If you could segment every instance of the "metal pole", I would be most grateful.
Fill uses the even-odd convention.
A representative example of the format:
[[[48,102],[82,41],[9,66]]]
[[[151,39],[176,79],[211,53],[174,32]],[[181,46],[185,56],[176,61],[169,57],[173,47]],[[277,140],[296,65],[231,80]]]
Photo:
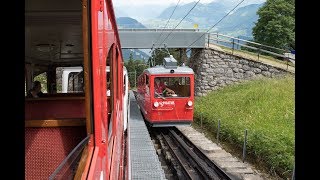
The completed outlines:
[[[296,179],[295,178],[295,167],[294,165],[292,176],[292,180]]]
[[[216,34],[217,36],[217,45],[219,41],[218,40],[218,33]]]
[[[208,33],[208,46],[209,48],[210,38],[210,33]]]
[[[258,60],[259,60],[260,48],[259,46],[258,51]]]
[[[217,138],[217,142],[219,145],[219,139],[220,125],[220,120],[219,118],[218,123],[217,135],[216,140]]]
[[[233,37],[232,44],[232,56],[234,52],[234,39]]]
[[[239,50],[240,49],[239,46],[240,46],[239,43],[240,39],[239,41],[239,37],[238,35],[238,40],[237,49]]]
[[[287,66],[286,70],[288,70],[289,57],[290,59],[289,54],[286,59],[287,63],[286,62]]]
[[[202,122],[203,118],[202,120],[203,116],[201,111],[201,130],[203,126],[202,127],[203,124]]]
[[[243,149],[243,156],[242,161],[244,162],[246,151],[247,135],[247,128],[245,131],[245,135]]]

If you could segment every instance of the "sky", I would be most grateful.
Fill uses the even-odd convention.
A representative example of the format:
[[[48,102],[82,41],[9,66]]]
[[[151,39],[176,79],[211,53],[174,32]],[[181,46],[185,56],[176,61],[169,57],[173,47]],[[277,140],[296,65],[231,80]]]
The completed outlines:
[[[147,20],[155,18],[159,16],[163,11],[164,10],[170,6],[175,6],[179,1],[179,5],[188,4],[186,3],[195,2],[199,1],[197,0],[144,0],[112,0],[115,9],[116,15],[116,16],[121,17],[130,17],[135,19],[141,22]],[[219,2],[231,4],[237,4],[242,0],[200,0],[199,4],[200,3],[204,4],[214,2]],[[245,0],[241,5],[243,6],[249,4],[261,3],[267,0]]]
[[[115,6],[122,6],[130,4],[133,5],[156,5],[177,4],[178,0],[113,0],[114,7]],[[183,4],[192,2],[197,0],[180,0],[179,4]],[[208,3],[216,0],[200,0],[201,3]]]

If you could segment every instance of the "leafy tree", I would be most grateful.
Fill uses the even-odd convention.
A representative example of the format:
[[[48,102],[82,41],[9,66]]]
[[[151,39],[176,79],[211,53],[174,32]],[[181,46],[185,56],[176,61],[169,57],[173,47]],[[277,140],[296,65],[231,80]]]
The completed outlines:
[[[133,83],[137,82],[137,79],[140,74],[142,74],[143,70],[149,67],[145,64],[143,60],[134,60],[132,55],[131,53],[128,62],[124,62],[126,63],[124,64],[126,67],[128,72],[130,84],[131,87],[135,87],[135,84]],[[133,79],[136,78],[136,80]]]
[[[45,71],[44,73],[42,73],[34,77],[34,81],[40,81],[40,82],[42,86],[41,91],[45,93],[47,92],[47,76]]]
[[[142,74],[143,71],[147,68],[148,68],[148,64],[147,66],[142,60],[136,60],[134,61],[135,65],[134,64],[137,75],[138,77],[141,73]]]
[[[253,28],[253,35],[256,42],[267,45],[284,49],[295,49],[295,4],[293,0],[267,0],[265,4],[258,10],[257,14],[259,15],[259,19]]]
[[[154,52],[154,56],[153,56],[155,64],[153,65],[162,65],[163,63],[164,56],[165,57],[169,57],[169,56],[168,52],[169,50],[170,55],[172,55],[177,61],[179,66],[180,65],[183,63],[181,59],[180,58],[180,54],[179,49],[170,49],[167,51],[168,50],[162,49],[156,49]],[[151,60],[151,56],[148,61],[148,65],[149,64]]]
[[[151,65],[150,60],[151,62],[151,58],[149,58],[148,62],[145,63],[144,60],[134,60],[133,57],[132,52],[129,57],[129,60],[124,64],[126,67],[128,72],[130,84],[131,87],[135,87],[134,82],[135,82],[134,77],[134,75],[137,79],[139,75],[142,74],[143,70],[144,70],[149,67],[149,63]],[[154,59],[155,57],[155,65],[162,65],[163,63],[163,58],[165,57],[169,57],[169,55],[167,51],[163,49],[156,49]],[[177,60],[179,66],[180,65],[183,64],[182,63],[180,59],[180,54],[179,49],[169,49],[170,54]]]
[[[125,62],[125,66],[126,66],[128,72],[136,71],[135,70],[135,66],[134,65],[135,63],[134,62],[132,53],[131,52],[129,58],[128,62]]]

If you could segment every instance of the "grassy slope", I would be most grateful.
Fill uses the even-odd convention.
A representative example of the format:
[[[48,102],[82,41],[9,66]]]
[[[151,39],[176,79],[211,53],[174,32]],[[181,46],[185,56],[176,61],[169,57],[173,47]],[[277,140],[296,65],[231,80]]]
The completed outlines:
[[[292,171],[294,163],[294,143],[295,135],[294,130],[295,112],[294,78],[290,75],[289,77],[278,79],[263,79],[227,87],[221,90],[213,92],[204,97],[197,97],[195,104],[195,120],[198,124],[202,112],[203,120],[203,124],[210,129],[216,130],[218,119],[220,119],[221,125],[220,134],[220,138],[240,147],[242,147],[244,138],[244,130],[248,129],[247,153],[265,162],[270,170],[274,170],[284,177],[289,177]]]

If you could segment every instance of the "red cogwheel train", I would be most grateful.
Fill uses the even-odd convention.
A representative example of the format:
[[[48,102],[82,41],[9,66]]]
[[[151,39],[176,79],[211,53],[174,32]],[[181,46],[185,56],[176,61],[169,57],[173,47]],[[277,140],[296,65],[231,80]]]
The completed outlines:
[[[163,65],[159,66],[159,65],[145,69],[142,74],[138,78],[138,82],[136,98],[141,111],[145,119],[149,124],[151,126],[156,127],[160,127],[182,125],[188,125],[192,123],[194,110],[194,72],[191,67],[183,66],[177,66],[177,61],[171,56],[163,59]]]

